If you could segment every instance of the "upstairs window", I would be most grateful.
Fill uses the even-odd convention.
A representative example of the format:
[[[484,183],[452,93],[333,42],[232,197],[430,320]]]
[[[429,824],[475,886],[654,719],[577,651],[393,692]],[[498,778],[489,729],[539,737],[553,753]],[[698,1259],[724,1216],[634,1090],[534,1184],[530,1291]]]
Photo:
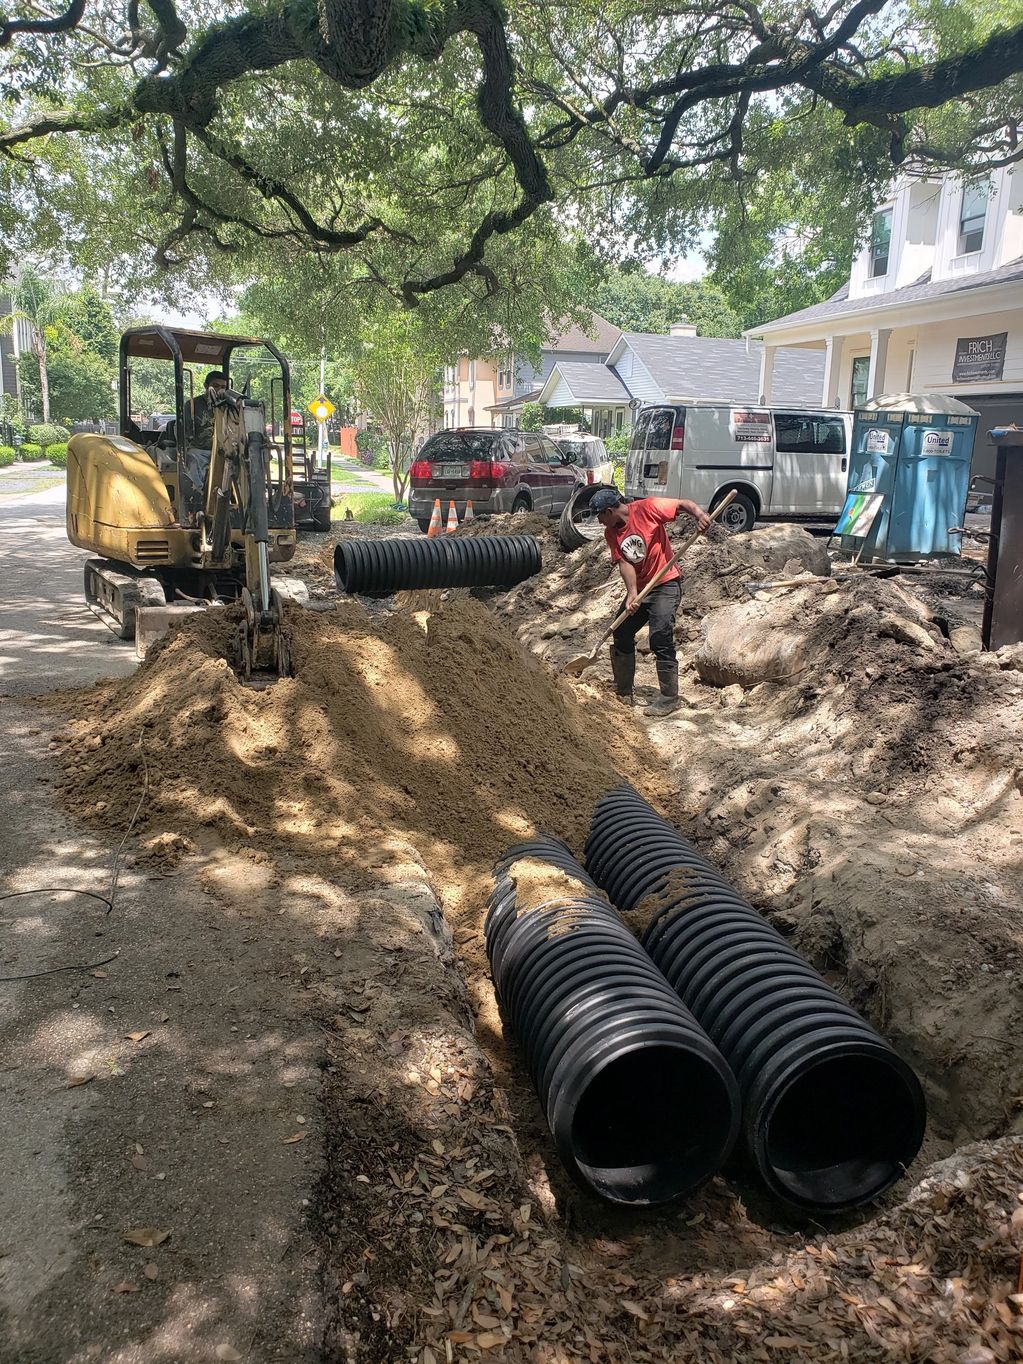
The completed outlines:
[[[987,190],[985,182],[977,182],[963,187],[960,217],[959,250],[960,254],[968,254],[978,252],[982,249],[987,205]]]
[[[888,271],[892,226],[892,209],[887,209],[874,215],[870,247],[871,267],[870,272],[872,278],[886,275]]]

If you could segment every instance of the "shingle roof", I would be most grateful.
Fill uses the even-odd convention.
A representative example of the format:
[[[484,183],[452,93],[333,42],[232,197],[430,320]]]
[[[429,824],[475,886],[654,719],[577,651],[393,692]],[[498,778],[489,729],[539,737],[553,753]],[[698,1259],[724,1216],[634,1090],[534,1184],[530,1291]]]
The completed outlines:
[[[542,389],[536,389],[526,393],[521,393],[505,399],[486,408],[487,411],[500,411],[513,408],[538,401]]]
[[[792,313],[757,328],[750,329],[756,336],[776,328],[853,315],[862,312],[875,311],[967,292],[973,289],[994,285],[1023,282],[1023,257],[994,270],[936,282],[930,282],[929,272],[914,284],[882,294],[874,294],[851,300],[847,297],[848,287],[825,302]]]
[[[559,333],[555,332],[544,344],[543,349],[547,351],[579,351],[596,353],[606,357],[621,333],[621,329],[594,312],[591,316],[592,320],[585,328],[573,325]],[[592,336],[586,333],[593,332]]]
[[[761,346],[757,342],[699,337],[675,337],[628,332],[626,339],[665,396],[756,403],[759,399]],[[772,404],[820,406],[824,374],[824,351],[781,347],[775,351],[772,387]]]
[[[616,372],[605,365],[596,363],[559,361],[544,387],[550,387],[555,373],[565,382],[578,402],[587,403],[628,404],[632,396]]]

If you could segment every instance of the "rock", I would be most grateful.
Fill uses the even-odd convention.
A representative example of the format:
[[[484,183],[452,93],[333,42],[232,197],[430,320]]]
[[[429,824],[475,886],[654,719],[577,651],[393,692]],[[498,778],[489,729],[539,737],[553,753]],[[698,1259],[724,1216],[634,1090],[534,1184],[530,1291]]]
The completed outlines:
[[[869,791],[865,798],[866,802],[875,806],[879,806],[885,804],[887,799],[886,795],[879,791]]]
[[[720,687],[752,687],[761,682],[787,680],[803,671],[806,665],[806,638],[795,629],[786,629],[779,622],[777,608],[754,601],[722,608],[711,613],[703,622],[704,642],[694,658],[694,664],[701,680]]]
[[[1003,646],[994,652],[998,662],[998,666],[1004,670],[1014,670],[1023,671],[1023,643],[1018,643]]]
[[[736,708],[745,704],[745,693],[743,687],[737,684],[732,684],[724,687],[719,696],[719,703],[726,708]]]
[[[922,625],[887,612],[881,616],[878,628],[878,633],[904,643],[932,651],[936,648],[934,639]]]
[[[961,657],[965,657],[980,651],[982,647],[982,639],[980,630],[971,625],[961,625],[949,629],[949,642],[954,651]]]
[[[559,627],[555,624],[546,624],[540,631],[540,639],[550,639],[556,636],[559,631]]]

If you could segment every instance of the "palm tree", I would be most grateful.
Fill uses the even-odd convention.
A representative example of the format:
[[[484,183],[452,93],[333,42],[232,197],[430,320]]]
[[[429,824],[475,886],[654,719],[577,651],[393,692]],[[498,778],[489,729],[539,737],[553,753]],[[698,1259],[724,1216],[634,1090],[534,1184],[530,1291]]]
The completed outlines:
[[[0,330],[11,332],[18,321],[25,321],[29,348],[38,365],[42,422],[50,422],[50,410],[47,365],[47,330],[55,320],[61,294],[55,286],[41,277],[29,266],[23,266],[11,290],[12,312],[0,319]]]

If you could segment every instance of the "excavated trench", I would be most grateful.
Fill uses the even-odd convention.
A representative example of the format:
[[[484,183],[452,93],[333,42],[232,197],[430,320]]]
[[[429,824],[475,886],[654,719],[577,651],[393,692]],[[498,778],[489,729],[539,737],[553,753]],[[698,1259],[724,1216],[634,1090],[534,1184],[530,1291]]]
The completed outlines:
[[[801,607],[812,644],[816,625],[824,642],[799,690],[772,688],[733,706],[707,687],[653,741],[595,680],[571,688],[466,593],[412,598],[382,612],[344,601],[331,611],[288,614],[296,675],[259,694],[241,688],[221,658],[230,620],[192,621],[155,649],[135,677],[56,699],[71,718],[57,744],[67,775],[64,803],[111,835],[127,828],[145,775],[148,796],[134,835],[139,865],[157,867],[220,847],[266,858],[279,883],[301,872],[326,878],[349,896],[349,914],[323,931],[332,953],[309,998],[325,1021],[324,1096],[331,1142],[318,1219],[334,1304],[326,1334],[334,1358],[368,1361],[476,1358],[493,1350],[507,1360],[772,1358],[782,1339],[801,1358],[883,1358],[908,1329],[941,1349],[1016,1340],[1008,1325],[974,1300],[1011,1278],[1021,1154],[1013,1142],[954,1160],[911,1208],[900,1202],[928,1163],[974,1137],[994,1137],[1018,1127],[1021,938],[1018,905],[1018,747],[1004,738],[1021,705],[1015,671],[918,651],[875,628],[893,602],[878,583],[847,602],[841,632],[812,599]],[[679,828],[916,1064],[928,1091],[930,1135],[910,1177],[884,1198],[879,1216],[860,1212],[822,1230],[772,1201],[739,1158],[674,1211],[646,1213],[600,1204],[565,1176],[518,1052],[506,1044],[485,957],[482,928],[493,863],[516,840],[551,831],[581,855],[594,803],[624,776]],[[602,608],[593,554],[578,551],[576,583],[545,546],[546,572],[502,599],[516,633],[546,651],[576,653]],[[579,634],[543,634],[554,610],[579,616]],[[949,721],[935,721],[919,690],[939,687]],[[711,544],[694,579],[720,585]],[[950,1302],[939,1282],[953,1272],[970,1288]],[[964,865],[981,846],[989,852],[983,879]],[[955,804],[956,851],[938,854]],[[873,768],[849,777],[864,746]]]

